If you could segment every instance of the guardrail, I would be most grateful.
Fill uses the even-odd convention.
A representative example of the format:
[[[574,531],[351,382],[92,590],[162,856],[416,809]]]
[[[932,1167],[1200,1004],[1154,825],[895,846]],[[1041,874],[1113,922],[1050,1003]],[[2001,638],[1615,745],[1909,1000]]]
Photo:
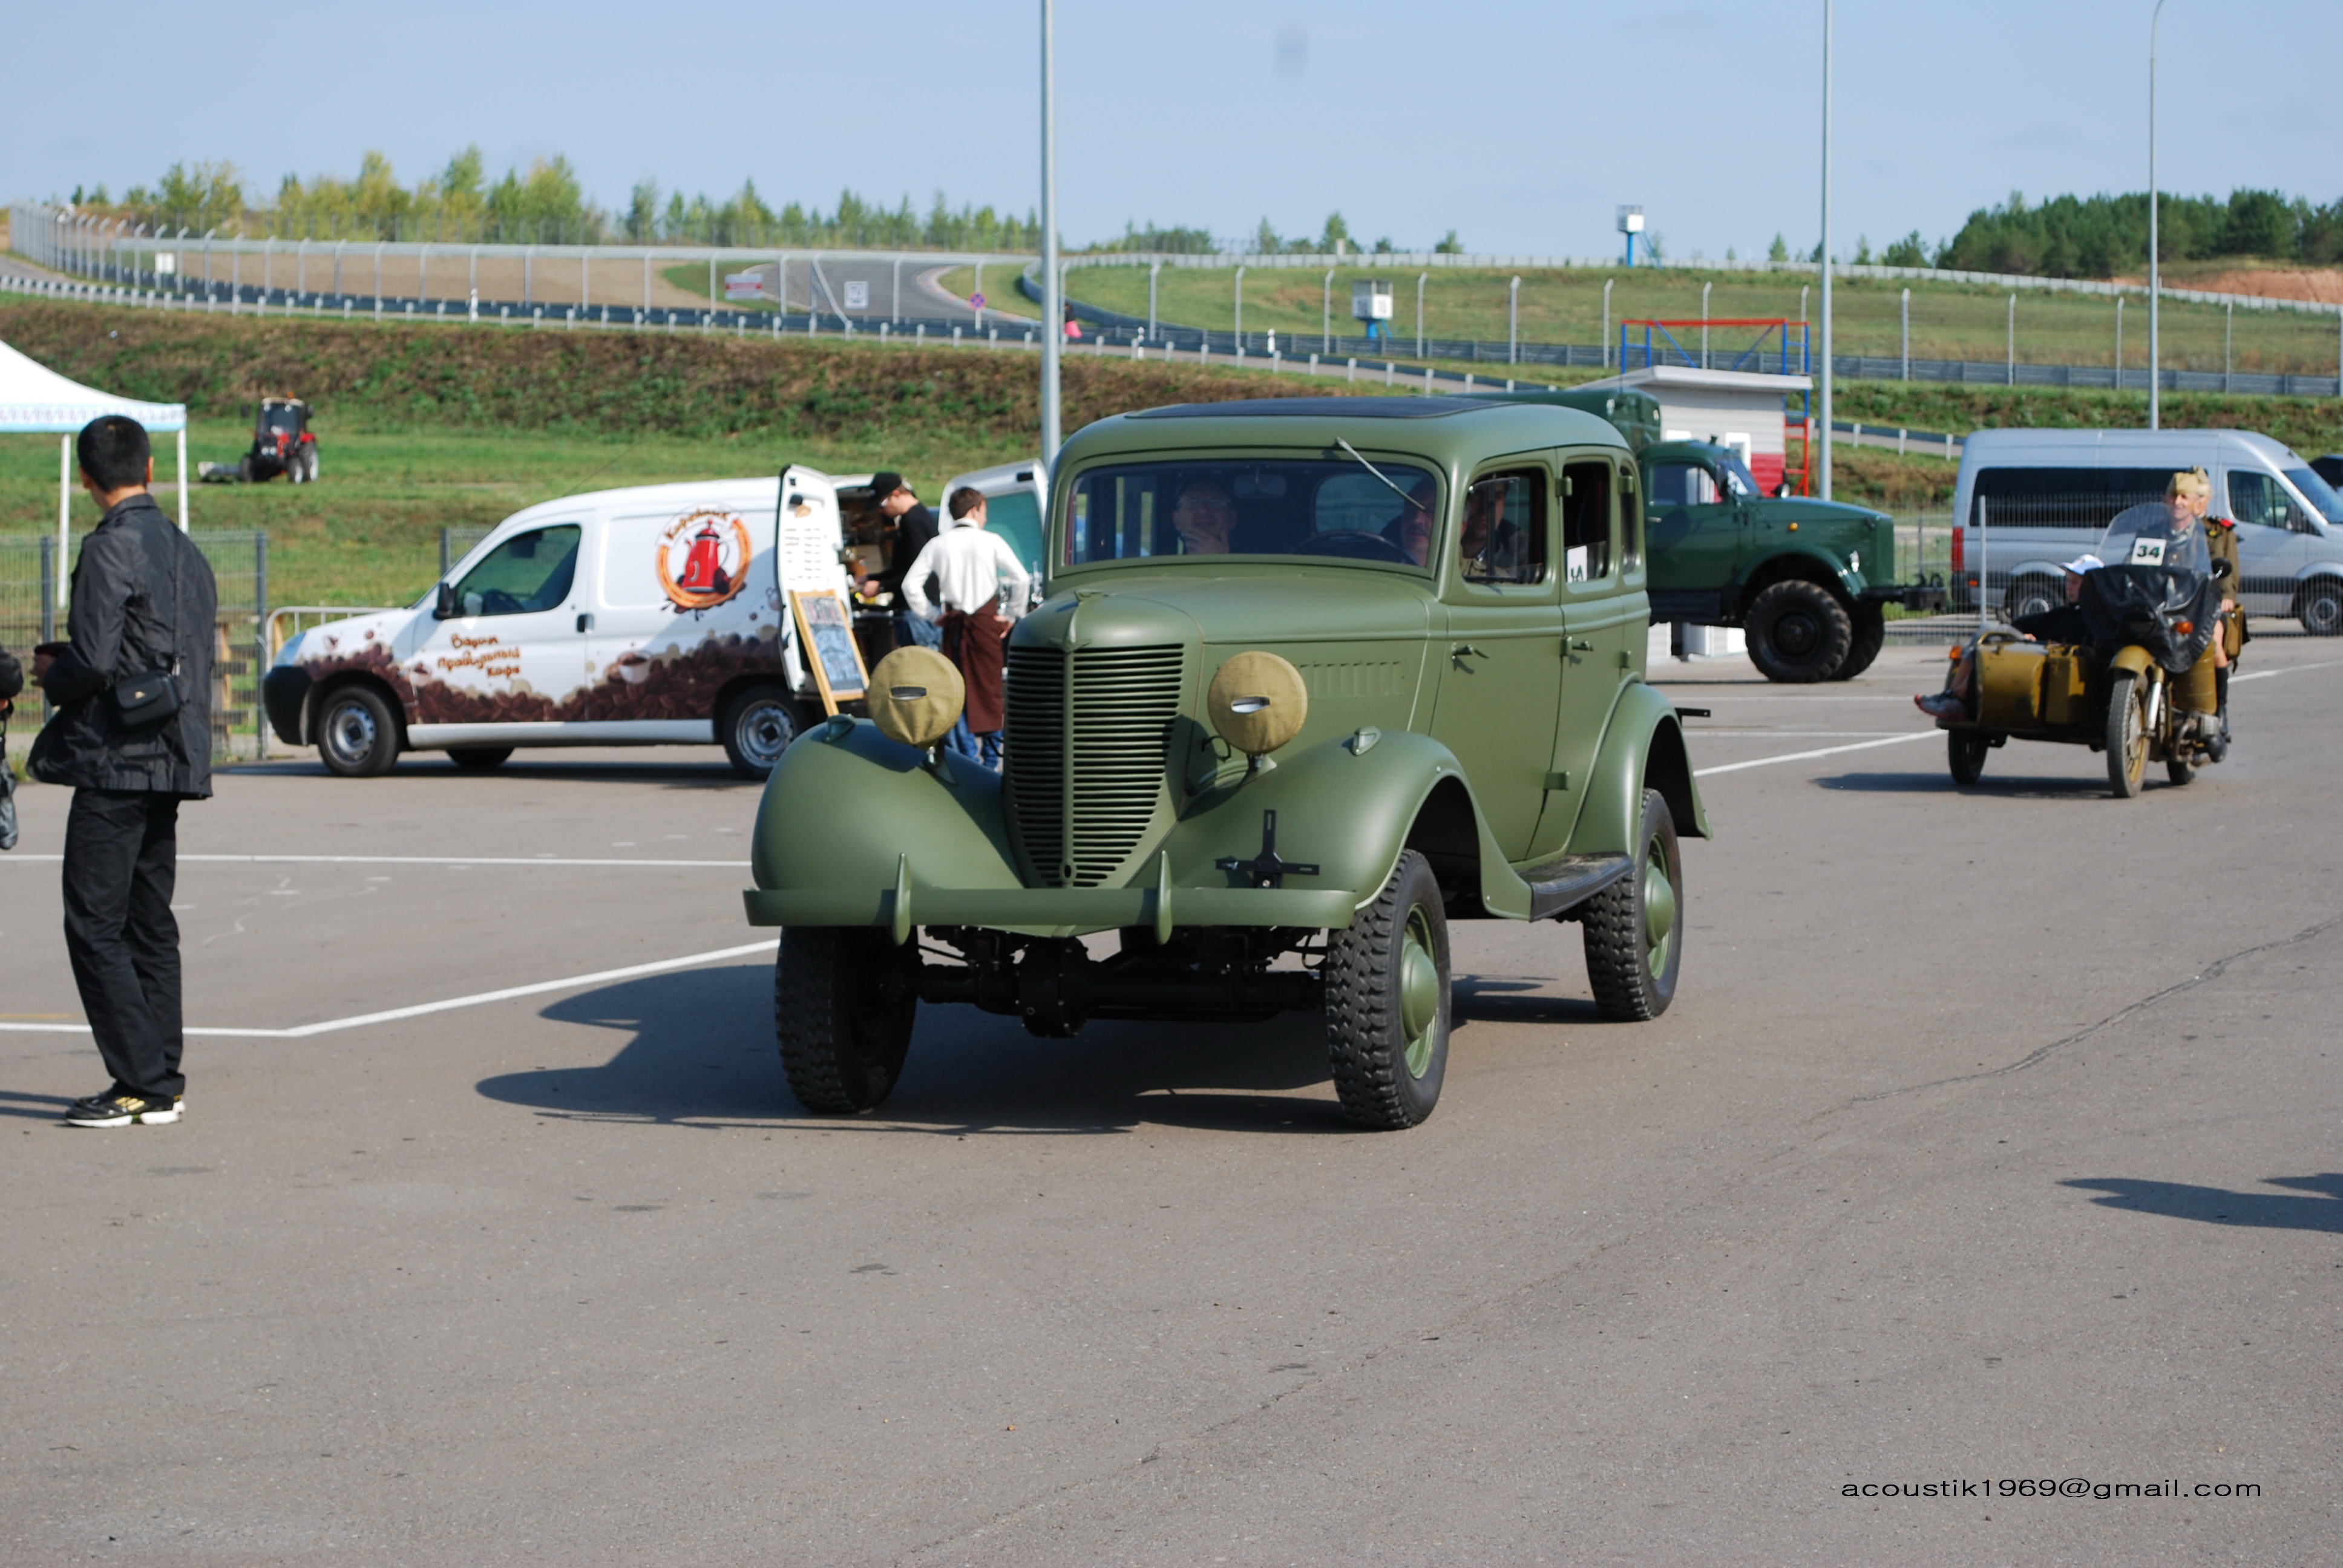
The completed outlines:
[[[272,662],[292,638],[317,625],[369,614],[383,613],[398,607],[364,606],[287,606],[271,609],[265,620],[265,644],[268,658]]]

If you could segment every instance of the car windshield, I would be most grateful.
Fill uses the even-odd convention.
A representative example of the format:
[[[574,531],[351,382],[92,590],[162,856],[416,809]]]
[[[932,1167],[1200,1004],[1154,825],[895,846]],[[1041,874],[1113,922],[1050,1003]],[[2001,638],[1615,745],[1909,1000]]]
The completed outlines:
[[[2328,523],[2343,525],[2343,498],[2317,472],[2306,467],[2287,468],[2283,473]]]
[[[1424,570],[1440,510],[1440,484],[1431,468],[1411,463],[1374,460],[1373,468],[1348,459],[1172,459],[1093,467],[1075,477],[1069,497],[1060,561],[1069,567],[1132,559],[1192,557],[1306,557],[1379,563]]]
[[[2096,553],[2107,567],[2137,566],[2206,574],[2210,572],[2210,558],[2203,525],[2177,503],[2153,502],[2134,506],[2117,515],[2103,533]]]

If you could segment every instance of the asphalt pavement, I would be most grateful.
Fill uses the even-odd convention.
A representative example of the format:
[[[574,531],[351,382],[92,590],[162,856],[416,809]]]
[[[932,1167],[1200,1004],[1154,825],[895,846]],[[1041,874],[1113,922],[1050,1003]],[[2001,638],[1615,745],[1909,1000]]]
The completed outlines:
[[[2096,754],[2013,742],[1962,792],[1908,699],[1940,678],[1942,651],[1892,648],[1857,682],[1788,689],[1725,661],[1655,670],[1693,723],[1715,840],[1687,844],[1689,932],[1677,1003],[1654,1024],[1604,1024],[1590,1003],[1574,927],[1456,927],[1460,1025],[1438,1113],[1404,1134],[1347,1129],[1309,1020],[1234,1028],[1108,1024],[1059,1042],[961,1008],[923,1012],[905,1082],[879,1116],[816,1121],[794,1106],[771,1046],[769,933],[740,922],[754,796],[709,751],[539,753],[483,776],[417,758],[381,780],[337,780],[301,759],[234,770],[184,817],[179,900],[189,984],[189,1117],[174,1128],[73,1131],[55,1118],[103,1078],[79,1018],[56,925],[62,790],[24,790],[25,843],[0,862],[0,1559],[12,1563],[2307,1563],[2334,1560],[2337,1503],[2343,905],[2333,819],[2343,642],[2268,638],[2251,648],[2233,759],[2190,784],[2113,801]]]

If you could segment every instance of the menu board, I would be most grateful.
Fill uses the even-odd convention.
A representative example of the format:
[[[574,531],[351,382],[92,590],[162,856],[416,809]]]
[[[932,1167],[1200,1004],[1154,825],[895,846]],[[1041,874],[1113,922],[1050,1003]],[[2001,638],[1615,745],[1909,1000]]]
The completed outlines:
[[[862,699],[867,689],[867,674],[853,635],[851,611],[839,594],[832,590],[791,591],[789,598],[801,638],[800,647],[814,675],[828,713],[836,715],[841,701]]]

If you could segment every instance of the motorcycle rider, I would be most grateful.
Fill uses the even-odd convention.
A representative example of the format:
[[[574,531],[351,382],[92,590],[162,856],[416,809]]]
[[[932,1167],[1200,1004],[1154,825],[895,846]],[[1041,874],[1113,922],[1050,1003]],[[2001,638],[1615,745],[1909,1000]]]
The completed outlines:
[[[2192,532],[2202,532],[2208,555],[2215,560],[2227,559],[2231,571],[2222,587],[2222,629],[2193,667],[2172,681],[2174,704],[2191,714],[2192,732],[2203,739],[2226,739],[2220,718],[2226,690],[2231,616],[2236,613],[2239,560],[2233,522],[2214,526],[2207,518],[2213,492],[2208,476],[2202,467],[2175,473],[2167,484],[2165,500],[2170,515],[2172,542],[2185,548]]]
[[[2224,582],[2221,607],[2221,630],[2209,649],[2215,659],[2216,704],[2221,739],[2226,743],[2230,738],[2228,684],[2249,634],[2245,613],[2237,597],[2242,591],[2242,564],[2234,520],[2210,515],[2208,509],[2203,515],[2208,550],[2214,561],[2227,560],[2230,571]],[[2176,487],[2183,478],[2201,482],[2209,509],[2210,485],[2201,467],[2188,475],[2175,475]]]

